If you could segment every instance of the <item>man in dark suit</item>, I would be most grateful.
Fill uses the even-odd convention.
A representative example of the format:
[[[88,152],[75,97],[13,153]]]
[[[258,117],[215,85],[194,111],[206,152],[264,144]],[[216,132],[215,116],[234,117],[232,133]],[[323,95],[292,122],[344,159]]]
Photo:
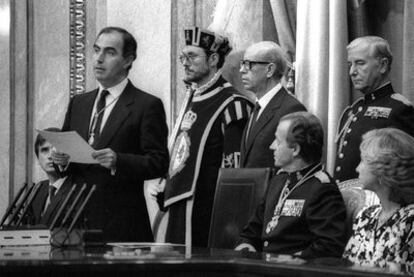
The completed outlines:
[[[115,27],[107,27],[100,31],[94,44],[93,67],[96,78],[99,84],[99,88],[85,94],[75,96],[70,101],[63,126],[62,131],[75,130],[96,150],[92,155],[98,164],[84,164],[70,163],[68,169],[72,174],[75,181],[79,178],[90,184],[97,184],[97,189],[87,206],[85,214],[87,228],[94,229],[102,229],[104,241],[153,241],[147,209],[143,191],[143,180],[165,176],[168,168],[168,158],[167,141],[168,129],[166,124],[165,113],[161,100],[135,87],[127,78],[128,73],[136,56],[137,43],[133,36],[124,29]],[[58,152],[54,154],[54,161],[60,166],[65,166],[68,161],[67,155]]]
[[[348,54],[349,74],[355,89],[360,91],[365,95],[344,110],[340,119],[336,139],[337,149],[334,173],[334,178],[337,183],[359,177],[356,168],[360,161],[360,152],[359,148],[363,134],[373,129],[392,127],[400,129],[414,137],[414,108],[412,103],[402,95],[394,91],[390,81],[390,72],[392,60],[392,54],[388,42],[381,37],[371,36],[356,38],[347,46]]]
[[[346,241],[346,208],[340,191],[328,173],[324,171],[320,162],[323,150],[323,131],[321,123],[317,117],[307,112],[295,112],[281,118],[271,148],[274,152],[274,164],[281,168],[273,178],[262,201],[241,233],[236,251],[246,248],[251,251],[267,252],[281,254],[294,254],[306,258],[330,256],[341,257]]]
[[[47,180],[42,180],[38,185],[37,192],[30,205],[28,223],[32,225],[38,225],[40,224],[49,228],[60,206],[68,194],[72,187],[72,180],[71,176],[62,177],[58,175],[53,166],[52,154],[52,145],[39,134],[38,134],[35,141],[34,150],[40,166],[47,176]],[[61,131],[57,128],[48,128],[47,131],[54,131],[56,132]],[[58,220],[56,223],[59,224]]]
[[[240,70],[242,77],[242,82],[245,88],[255,93],[257,98],[255,108],[244,131],[241,143],[241,158],[240,167],[248,168],[263,167],[274,167],[273,154],[269,147],[274,138],[274,134],[279,122],[279,119],[286,114],[298,111],[305,111],[306,109],[298,100],[283,88],[280,82],[285,72],[287,66],[287,62],[283,51],[280,46],[273,42],[268,41],[264,41],[255,44],[247,48],[240,66]]]

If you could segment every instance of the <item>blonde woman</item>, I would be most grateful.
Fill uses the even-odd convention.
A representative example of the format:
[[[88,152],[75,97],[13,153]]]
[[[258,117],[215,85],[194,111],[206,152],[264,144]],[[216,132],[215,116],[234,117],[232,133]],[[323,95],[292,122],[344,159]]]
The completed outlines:
[[[377,194],[381,204],[367,207],[358,214],[353,226],[353,234],[347,245],[343,256],[356,264],[366,264],[386,267],[390,262],[404,265],[414,260],[414,167],[414,138],[400,130],[392,128],[385,128],[372,130],[363,135],[361,146],[361,161],[356,170],[364,189],[370,190]]]

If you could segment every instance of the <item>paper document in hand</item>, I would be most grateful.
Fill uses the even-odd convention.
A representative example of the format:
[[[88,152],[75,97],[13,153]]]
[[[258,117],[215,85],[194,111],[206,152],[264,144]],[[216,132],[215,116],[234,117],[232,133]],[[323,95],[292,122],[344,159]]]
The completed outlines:
[[[75,131],[59,132],[45,131],[41,130],[37,130],[48,142],[60,152],[70,155],[70,162],[93,164],[99,163],[94,159],[92,158],[92,154],[95,150]]]

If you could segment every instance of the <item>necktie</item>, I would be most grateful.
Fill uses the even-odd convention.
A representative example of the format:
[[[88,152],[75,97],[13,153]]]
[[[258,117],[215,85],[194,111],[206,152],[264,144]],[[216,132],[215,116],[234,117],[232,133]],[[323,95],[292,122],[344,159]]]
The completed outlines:
[[[251,132],[257,120],[258,114],[260,110],[261,106],[260,106],[259,102],[256,102],[253,112],[251,116],[251,119],[249,123],[249,126],[246,138],[246,144],[248,140],[250,138]]]
[[[51,185],[49,185],[48,190],[48,198],[47,198],[42,211],[42,216],[43,216],[51,202],[54,196],[56,191],[56,187],[55,187]]]
[[[49,199],[51,200],[54,196],[56,191],[56,187],[55,187],[51,185],[49,185]]]
[[[252,127],[254,125],[257,120],[258,115],[261,108],[260,104],[258,103],[260,102],[256,102],[255,105],[253,113]]]
[[[97,104],[95,113],[91,128],[93,128],[92,132],[90,134],[90,141],[89,141],[92,146],[94,146],[98,140],[100,133],[104,110],[106,103],[106,96],[110,93],[106,90],[102,90],[100,97]]]

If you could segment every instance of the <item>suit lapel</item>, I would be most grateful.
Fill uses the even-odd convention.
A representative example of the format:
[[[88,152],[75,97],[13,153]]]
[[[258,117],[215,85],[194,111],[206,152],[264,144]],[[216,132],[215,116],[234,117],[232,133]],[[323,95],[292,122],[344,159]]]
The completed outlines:
[[[43,180],[45,181],[41,181],[40,186],[41,186],[38,192],[31,205],[32,206],[33,214],[35,218],[35,223],[39,222],[44,208],[44,206],[48,196],[48,189],[49,181],[47,180]]]
[[[51,221],[56,214],[57,211],[69,192],[72,186],[72,181],[70,176],[68,176],[56,194],[52,199],[43,216],[41,222],[43,224],[50,225]]]
[[[285,95],[284,89],[282,88],[271,100],[262,113],[256,123],[252,126],[251,131],[248,138],[246,148],[249,152],[251,148],[255,139],[262,129],[268,124],[271,119],[275,117],[277,110],[283,102]]]
[[[112,138],[117,132],[120,127],[122,122],[127,118],[130,113],[129,105],[134,102],[134,88],[128,80],[128,83],[114,107],[110,114],[102,131],[98,141],[96,145],[96,149],[101,149],[106,147],[109,143]]]
[[[245,158],[247,153],[246,152],[247,146],[246,137],[248,129],[248,126],[250,122],[251,118],[252,117],[250,117],[243,131],[241,143],[241,147],[240,151],[241,155],[240,160],[240,167],[244,167],[245,165]]]
[[[89,135],[90,119],[91,121],[92,112],[94,104],[98,92],[98,89],[88,94],[85,98],[86,99],[82,99],[84,107],[84,109],[81,109],[80,114],[81,112],[80,118],[86,119],[79,122],[79,127],[78,131],[80,136],[86,140],[84,141],[88,141]]]

